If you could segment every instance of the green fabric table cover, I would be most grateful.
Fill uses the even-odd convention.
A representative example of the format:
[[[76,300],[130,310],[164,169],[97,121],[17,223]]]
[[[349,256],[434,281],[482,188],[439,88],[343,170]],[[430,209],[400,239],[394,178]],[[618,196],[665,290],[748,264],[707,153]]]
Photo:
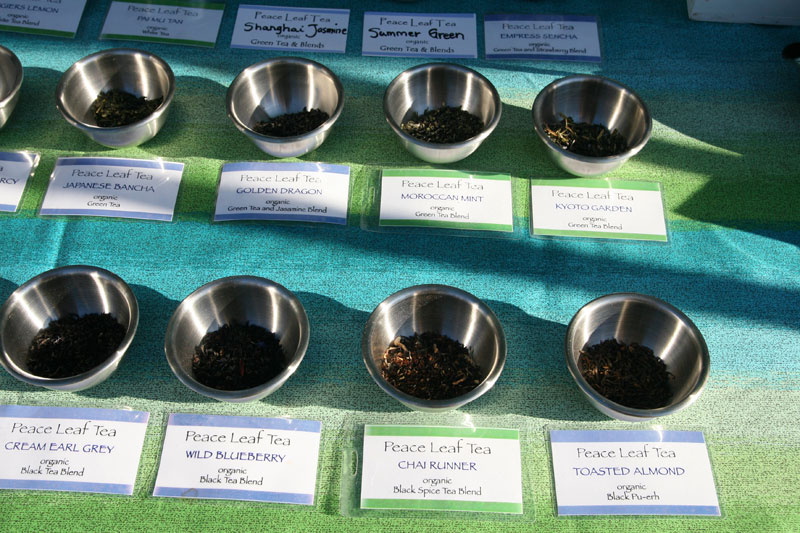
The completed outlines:
[[[342,80],[347,95],[343,113],[325,144],[299,160],[349,165],[353,176],[348,226],[211,222],[220,167],[227,161],[272,161],[234,128],[225,111],[225,89],[242,68],[278,53],[229,48],[237,4],[229,1],[214,49],[97,39],[109,2],[89,0],[75,40],[0,32],[2,43],[18,55],[26,71],[19,105],[0,135],[0,151],[36,150],[43,158],[17,214],[1,214],[0,302],[29,278],[56,266],[87,263],[111,270],[131,284],[140,304],[140,325],[132,346],[117,372],[101,386],[73,394],[30,387],[0,372],[0,404],[132,408],[152,413],[133,496],[0,490],[0,529],[7,531],[385,530],[390,531],[789,531],[800,531],[800,378],[800,207],[800,69],[780,57],[783,46],[800,39],[800,28],[690,22],[684,2],[445,1],[432,3],[314,1],[295,5],[351,8],[347,54],[301,54],[328,65]],[[601,74],[631,86],[644,98],[653,116],[653,136],[643,151],[609,178],[658,181],[663,185],[670,237],[668,245],[585,240],[485,239],[366,232],[359,228],[365,190],[382,167],[430,167],[405,151],[385,122],[381,106],[384,88],[400,71],[426,60],[360,56],[362,20],[365,10],[477,12],[480,59],[457,61],[480,71],[496,85],[504,105],[501,124],[474,155],[447,168],[510,173],[514,179],[514,220],[527,225],[529,179],[566,177],[549,159],[532,129],[530,109],[535,96],[549,81],[573,73]],[[703,395],[693,406],[655,423],[667,429],[700,429],[707,439],[723,514],[720,518],[635,517],[563,518],[556,515],[546,430],[562,428],[648,428],[602,417],[581,395],[565,368],[562,346],[567,322],[582,305],[599,295],[632,290],[665,299],[686,313],[705,335],[712,359],[711,375]],[[520,428],[526,515],[515,521],[446,512],[394,517],[345,517],[339,512],[342,453],[365,423],[450,424],[470,420],[478,426]],[[455,413],[443,416],[411,412],[381,392],[368,376],[360,352],[360,334],[369,313],[391,292],[420,283],[447,283],[486,300],[501,320],[509,342],[506,368],[493,390]],[[306,307],[311,323],[310,347],[300,368],[281,390],[261,401],[245,404],[219,404],[189,390],[172,375],[162,351],[166,324],[179,302],[203,283],[236,273],[263,276],[292,289]],[[156,498],[152,495],[167,415],[176,412],[318,419],[323,423],[317,502],[313,508],[244,502]],[[137,148],[110,150],[94,143],[66,123],[54,106],[54,90],[62,72],[89,52],[128,45],[154,52],[166,60],[177,75],[177,91],[167,124],[153,140]],[[42,218],[36,215],[57,156],[98,155],[178,160],[186,165],[173,223],[96,218]],[[602,64],[516,60],[483,60],[482,15],[490,12],[597,15],[601,21]]]

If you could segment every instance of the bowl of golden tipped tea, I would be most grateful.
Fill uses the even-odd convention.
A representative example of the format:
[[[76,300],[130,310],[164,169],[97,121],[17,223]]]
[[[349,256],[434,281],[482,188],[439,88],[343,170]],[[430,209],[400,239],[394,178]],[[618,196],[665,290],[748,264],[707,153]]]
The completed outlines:
[[[264,152],[279,158],[300,156],[317,148],[324,142],[342,111],[344,102],[343,87],[338,77],[328,68],[318,62],[296,57],[282,57],[265,60],[247,67],[232,82],[227,93],[227,112],[236,127]]]
[[[0,129],[4,126],[14,109],[19,97],[19,93],[23,79],[23,68],[19,59],[12,51],[0,45]]]
[[[0,362],[12,376],[27,383],[55,390],[77,391],[91,387],[105,380],[116,370],[132,341],[138,325],[138,303],[131,289],[121,278],[104,269],[88,266],[67,266],[48,271],[33,278],[16,289],[0,309]]]
[[[273,281],[253,276],[234,276],[213,281],[199,288],[183,300],[169,321],[165,341],[165,353],[172,371],[181,382],[196,392],[221,401],[238,402],[258,400],[278,390],[297,369],[305,354],[309,339],[309,324],[305,310],[293,293]]]
[[[593,406],[606,415],[620,420],[639,421],[672,414],[691,405],[700,396],[708,378],[710,362],[707,346],[700,331],[686,315],[670,304],[654,297],[636,293],[616,293],[603,296],[586,304],[574,316],[568,327],[565,342],[565,354],[568,369],[579,388]]]
[[[431,163],[451,163],[465,158],[474,152],[492,132],[500,121],[502,106],[498,92],[489,80],[476,71],[459,65],[446,63],[431,63],[413,67],[401,73],[389,84],[384,95],[384,114],[388,123],[408,151],[418,158]]]
[[[599,76],[575,75],[559,79],[549,84],[536,96],[532,108],[534,130],[545,146],[548,154],[557,166],[571,174],[584,177],[600,175],[617,169],[642,149],[650,138],[652,127],[650,114],[643,100],[632,90],[619,82]]]
[[[506,356],[506,343],[504,331],[496,316],[484,302],[467,292],[445,285],[420,285],[404,289],[390,296],[378,305],[369,317],[362,334],[362,354],[368,371],[379,387],[392,397],[412,409],[424,411],[443,411],[456,409],[476,399],[490,390],[501,374]]]
[[[167,63],[156,55],[137,49],[117,48],[94,53],[76,62],[62,75],[56,90],[56,103],[59,110],[67,121],[95,141],[105,146],[114,148],[136,146],[153,138],[164,124],[175,92],[174,74]]]

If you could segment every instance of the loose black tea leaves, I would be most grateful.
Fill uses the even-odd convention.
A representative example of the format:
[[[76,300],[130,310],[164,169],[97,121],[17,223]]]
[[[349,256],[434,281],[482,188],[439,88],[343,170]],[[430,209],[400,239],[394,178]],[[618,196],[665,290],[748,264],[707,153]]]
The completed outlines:
[[[665,363],[649,348],[633,343],[628,345],[613,339],[609,339],[597,344],[593,345],[581,351],[578,360],[578,369],[591,387],[607,399],[627,407],[643,409],[652,409],[662,407],[668,404],[672,397],[670,385],[671,375],[667,370]]]
[[[479,134],[484,129],[484,123],[480,118],[462,109],[461,106],[455,107],[443,106],[437,109],[427,109],[421,116],[415,113],[411,119],[401,125],[402,130],[413,137],[425,142],[438,144],[455,143],[462,142]]]
[[[604,126],[598,124],[580,123],[575,123],[572,118],[561,114],[562,121],[544,125],[544,130],[550,139],[563,149],[579,155],[594,157],[604,157],[617,155],[628,150],[627,139],[615,128],[612,133]]]
[[[80,316],[73,314],[50,322],[46,328],[40,330],[33,339],[29,347],[26,362],[29,372],[38,376],[49,378],[64,378],[74,376],[90,370],[104,362],[119,346],[125,335],[125,329],[112,315],[95,313]]]
[[[415,333],[412,337],[396,337],[384,353],[380,371],[386,381],[401,391],[418,398],[434,400],[449,399],[463,395],[478,386],[483,378],[480,368],[474,362],[468,349],[462,344],[446,336],[432,332],[426,332],[419,334]]]
[[[192,369],[195,379],[206,386],[220,390],[243,390],[263,384],[281,373],[286,367],[286,358],[276,335],[260,326],[249,324],[234,323],[224,325],[217,330],[206,334],[195,349],[195,353],[192,360]]]
[[[315,129],[329,119],[329,113],[316,108],[309,110],[305,107],[301,112],[286,114],[264,121],[260,121],[253,126],[253,130],[259,134],[276,137],[287,137],[301,135],[309,132]]]
[[[144,97],[139,97],[124,91],[114,89],[100,93],[92,104],[91,109],[98,127],[121,127],[142,120],[154,112],[163,102],[163,97],[149,100]]]

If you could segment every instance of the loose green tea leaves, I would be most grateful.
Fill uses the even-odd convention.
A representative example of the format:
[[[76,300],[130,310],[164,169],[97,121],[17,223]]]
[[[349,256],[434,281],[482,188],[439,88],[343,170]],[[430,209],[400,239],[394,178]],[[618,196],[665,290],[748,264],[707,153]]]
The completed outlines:
[[[604,126],[598,124],[580,123],[575,123],[572,118],[561,114],[562,121],[544,125],[544,131],[552,141],[562,148],[579,155],[594,157],[615,156],[628,150],[627,139],[615,129],[611,132]]]
[[[380,371],[386,381],[401,391],[418,398],[435,400],[455,398],[473,390],[483,379],[480,369],[474,362],[468,349],[462,344],[446,336],[432,332],[426,332],[419,334],[415,333],[412,337],[396,337],[384,353]]]
[[[100,93],[92,104],[91,109],[97,125],[101,127],[115,127],[124,126],[136,122],[145,118],[155,111],[163,102],[163,96],[149,101],[144,97],[139,97],[124,91],[113,89],[108,91]]]
[[[301,112],[286,114],[273,118],[267,121],[260,121],[253,126],[253,130],[259,134],[277,137],[287,137],[301,135],[309,132],[315,129],[324,123],[329,117],[328,113],[316,108],[309,110],[305,107]]]
[[[633,343],[627,345],[614,339],[609,339],[597,344],[593,345],[581,351],[578,360],[578,367],[582,375],[593,389],[609,400],[631,408],[650,409],[662,407],[668,404],[672,397],[670,386],[671,375],[667,370],[665,363],[649,348]]]
[[[402,130],[413,137],[425,142],[441,144],[462,142],[479,134],[484,129],[484,123],[480,118],[458,107],[443,106],[437,109],[427,109],[421,116],[415,113],[411,119],[401,125]]]
[[[29,347],[26,362],[29,372],[38,376],[49,378],[64,378],[74,376],[90,370],[104,362],[119,346],[125,335],[125,328],[110,315],[94,313],[80,316],[73,314],[50,322],[46,328],[40,330],[33,339]]]
[[[216,331],[207,333],[196,348],[192,361],[192,369],[195,379],[204,385],[220,390],[243,390],[263,384],[281,373],[286,367],[286,357],[275,334],[260,326],[234,323],[224,325]]]

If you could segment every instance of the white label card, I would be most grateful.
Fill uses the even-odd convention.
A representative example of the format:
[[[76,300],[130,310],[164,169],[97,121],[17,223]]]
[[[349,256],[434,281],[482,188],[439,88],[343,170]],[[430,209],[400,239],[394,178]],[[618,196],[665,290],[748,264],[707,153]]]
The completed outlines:
[[[48,215],[99,216],[171,221],[184,166],[180,163],[152,160],[142,160],[111,158],[62,157],[57,160],[39,214]]]
[[[556,180],[533,180],[531,188],[531,223],[533,236],[550,236],[604,238],[666,242],[668,239],[660,184],[656,182],[618,181],[585,178]]]
[[[349,21],[349,9],[302,8],[249,5],[239,5],[230,47],[237,48],[287,51],[304,51],[344,53],[346,49]]]
[[[361,509],[407,509],[487,512],[523,514],[519,430],[502,429],[451,427],[366,425],[364,438],[361,501]]]
[[[0,489],[16,489],[86,492],[127,495],[132,494],[137,473],[149,415],[145,412],[122,410],[4,405],[0,409],[0,440],[2,448],[2,459],[0,463]]]
[[[630,431],[616,430],[594,431],[552,430],[550,436],[557,503],[559,515],[681,515],[720,516],[720,509],[706,445],[702,432],[690,431]]]
[[[444,14],[424,13],[364,12],[364,17],[362,41],[362,55],[371,56],[424,57],[459,58],[477,58],[476,14],[465,13],[461,14],[453,13]]]
[[[321,422],[291,419],[209,415],[171,414],[169,420],[153,496],[185,498],[226,499],[309,505],[314,503],[321,428]]]
[[[12,31],[60,37],[74,38],[86,4],[86,0],[19,0],[0,2],[0,30]]]
[[[320,222],[346,224],[349,193],[350,169],[346,166],[317,163],[272,163],[247,162],[225,164],[221,171],[214,221],[239,220],[274,220]]]
[[[114,0],[110,6],[99,39],[133,40],[209,47],[213,47],[216,42],[225,7],[225,3],[180,1],[173,2],[169,0],[151,1]]]
[[[380,200],[380,226],[412,226],[513,232],[512,194],[511,177],[505,174],[471,173],[449,170],[423,169],[384,169],[382,173]]]
[[[39,162],[39,155],[31,152],[0,152],[0,212],[16,212],[27,183],[29,179],[33,174]]]
[[[487,59],[526,59],[601,62],[601,55],[597,18],[593,16],[503,14],[493,15],[484,16],[485,44],[485,54]]]

